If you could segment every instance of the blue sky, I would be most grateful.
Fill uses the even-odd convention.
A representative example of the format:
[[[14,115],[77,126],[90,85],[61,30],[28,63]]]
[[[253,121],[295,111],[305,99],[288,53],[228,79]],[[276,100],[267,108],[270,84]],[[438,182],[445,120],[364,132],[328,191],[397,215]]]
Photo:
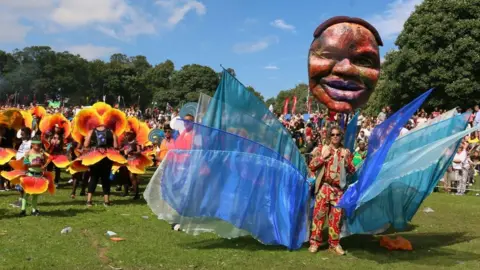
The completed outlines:
[[[246,85],[251,85],[267,98],[274,96],[281,90],[292,88],[298,83],[307,81],[307,53],[315,27],[330,16],[343,15],[359,17],[367,20],[376,26],[384,40],[385,45],[381,50],[382,54],[393,48],[395,39],[409,15],[422,0],[274,0],[91,0],[1,0],[0,5],[0,49],[8,51],[33,45],[47,45],[57,50],[68,50],[89,59],[107,59],[113,53],[119,52],[129,55],[145,55],[153,65],[171,59],[179,70],[185,64],[195,63],[209,66],[219,71],[221,65],[235,69],[238,78]]]

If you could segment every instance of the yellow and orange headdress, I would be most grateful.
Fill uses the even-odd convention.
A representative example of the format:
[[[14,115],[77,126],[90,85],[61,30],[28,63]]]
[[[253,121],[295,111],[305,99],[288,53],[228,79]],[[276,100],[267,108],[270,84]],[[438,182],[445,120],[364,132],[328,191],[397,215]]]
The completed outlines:
[[[71,124],[71,123],[63,114],[57,113],[58,114],[49,115],[45,115],[40,123],[39,128],[42,134],[42,136],[45,134],[50,133],[54,131],[55,127],[57,127],[63,130],[64,138],[68,138],[70,135],[72,129]]]
[[[78,112],[78,113],[72,122],[73,122],[72,134],[72,138],[79,143],[83,143],[84,136],[87,136],[90,131],[100,126],[104,126],[110,129],[117,136],[121,136],[125,131],[127,127],[127,118],[125,114],[121,111],[113,108],[109,105],[103,102],[96,102],[93,106],[89,108],[85,108]]]
[[[44,107],[40,106],[36,106],[30,110],[31,115],[40,119],[47,115],[46,109]]]
[[[149,143],[148,136],[150,129],[146,123],[137,119],[138,118],[132,117],[128,117],[127,120],[127,126],[124,133],[120,136],[119,137],[119,141],[122,141],[124,137],[126,132],[131,132],[135,134],[135,137],[138,144],[144,146],[148,144]]]
[[[32,124],[32,115],[28,112],[13,108],[9,109],[8,109],[0,111],[0,125],[4,125],[11,129],[18,130],[22,128],[23,127],[27,127],[31,128]]]

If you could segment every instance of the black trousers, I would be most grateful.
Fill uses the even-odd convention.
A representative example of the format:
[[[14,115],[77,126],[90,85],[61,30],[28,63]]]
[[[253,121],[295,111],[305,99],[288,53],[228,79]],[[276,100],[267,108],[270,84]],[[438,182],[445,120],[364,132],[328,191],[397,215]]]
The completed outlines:
[[[102,184],[103,194],[106,195],[110,195],[110,190],[111,186],[110,177],[113,162],[108,159],[109,158],[104,158],[99,162],[95,164],[90,167],[91,178],[88,184],[88,193],[94,193],[97,185],[99,182]]]
[[[58,184],[61,178],[61,172],[60,168],[56,167],[53,162],[52,162],[47,165],[47,171],[51,172],[54,171],[55,178],[54,179],[54,183],[57,184]]]

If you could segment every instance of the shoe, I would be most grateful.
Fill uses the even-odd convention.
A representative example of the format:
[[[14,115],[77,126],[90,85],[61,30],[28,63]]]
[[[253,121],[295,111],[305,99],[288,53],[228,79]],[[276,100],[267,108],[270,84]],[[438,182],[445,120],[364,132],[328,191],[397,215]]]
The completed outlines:
[[[41,213],[37,210],[33,211],[32,212],[32,216],[39,216],[40,214]]]
[[[315,245],[310,245],[310,248],[309,246],[308,250],[310,253],[314,253],[318,252],[319,246]]]
[[[133,198],[133,200],[139,200],[140,199],[140,195],[138,194],[136,194]]]
[[[87,201],[86,206],[88,207],[92,207],[93,205],[94,204],[90,201]]]
[[[26,215],[26,210],[22,210],[19,214],[20,217],[25,217]]]
[[[113,204],[110,202],[104,202],[104,206],[107,207],[111,206]]]
[[[70,194],[71,199],[75,199],[76,195],[72,193],[71,196]]]
[[[122,190],[122,187],[121,186],[117,186],[115,190],[116,191],[118,192]]]
[[[332,247],[332,246],[328,249],[332,252],[338,255],[342,256],[346,254],[342,247],[340,245],[336,245],[338,246]]]

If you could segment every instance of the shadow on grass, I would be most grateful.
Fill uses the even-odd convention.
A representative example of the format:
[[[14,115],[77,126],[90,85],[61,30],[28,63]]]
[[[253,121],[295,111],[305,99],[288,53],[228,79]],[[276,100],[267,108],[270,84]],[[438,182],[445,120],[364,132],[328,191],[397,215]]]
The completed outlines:
[[[414,251],[389,251],[379,245],[379,238],[369,235],[355,235],[342,239],[342,244],[349,254],[348,256],[352,256],[360,259],[374,261],[380,264],[389,264],[397,262],[410,262],[415,264],[452,266],[466,262],[479,260],[478,253],[459,251],[448,248],[450,246],[474,240],[478,236],[470,236],[462,232],[455,233],[428,233],[404,234],[402,235],[412,243]],[[237,249],[253,251],[267,250],[270,251],[287,251],[286,247],[280,246],[267,246],[250,237],[243,237],[234,239],[211,239],[183,245],[186,247],[196,249]],[[299,252],[307,252],[308,243],[305,243]]]
[[[112,203],[115,205],[141,205],[145,204],[146,206],[146,201],[142,198],[141,198],[137,200],[133,200],[131,196],[130,195],[127,199],[117,200],[112,200]]]
[[[69,198],[61,201],[53,201],[55,202],[49,201],[45,201],[41,202],[41,205],[44,206],[67,206],[76,205],[74,206],[81,205],[86,205],[86,196],[84,197],[76,196],[78,197],[74,200]]]
[[[76,215],[83,213],[91,211],[88,209],[76,209],[68,208],[70,209],[57,210],[47,211],[43,211],[40,209],[41,216],[48,217],[71,217],[78,216]],[[13,214],[4,214],[7,212],[4,210],[0,210],[0,220],[4,219],[21,218],[20,216],[19,218],[20,209],[18,209],[18,212]],[[30,215],[29,209],[26,215]]]
[[[42,211],[41,214],[42,216],[55,217],[73,217],[86,212],[91,212],[91,210],[87,209],[74,209],[70,208],[68,209],[58,210],[46,211]]]
[[[259,242],[251,237],[241,237],[233,239],[212,239],[200,241],[193,243],[185,244],[185,247],[196,249],[239,249],[252,251],[265,250],[279,250],[279,251],[283,250],[287,250],[287,248],[283,246],[264,245]]]
[[[357,258],[374,261],[381,264],[407,261],[412,263],[426,265],[438,265],[449,266],[456,265],[462,262],[479,260],[479,255],[471,252],[458,251],[447,247],[471,241],[479,237],[477,236],[470,236],[463,232],[456,232],[454,233],[430,233],[400,234],[410,241],[414,249],[413,251],[389,251],[379,245],[378,238],[371,236],[356,235],[342,239],[342,244]]]

